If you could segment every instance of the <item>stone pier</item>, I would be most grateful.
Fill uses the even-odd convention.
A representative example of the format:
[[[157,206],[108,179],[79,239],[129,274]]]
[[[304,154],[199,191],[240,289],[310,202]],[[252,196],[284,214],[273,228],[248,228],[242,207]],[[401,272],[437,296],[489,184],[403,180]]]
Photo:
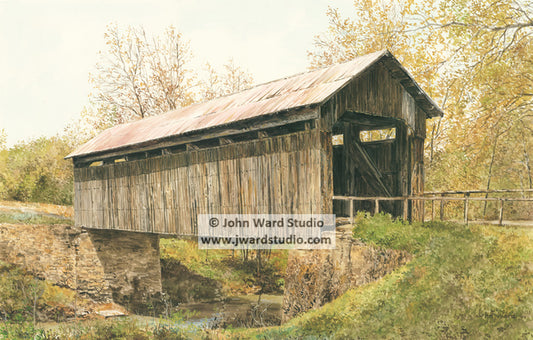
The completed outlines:
[[[317,308],[345,293],[350,288],[375,281],[391,272],[411,259],[411,255],[406,252],[373,247],[352,238],[352,226],[337,226],[336,241],[336,248],[332,250],[294,250],[289,252],[289,256],[286,274],[282,321],[286,321],[299,314],[308,310]]]
[[[21,267],[35,275],[59,286],[74,289],[81,295],[98,302],[116,302],[127,306],[131,303],[141,303],[148,297],[161,291],[161,273],[159,255],[159,236],[151,234],[119,231],[87,229],[62,225],[51,226],[45,225],[26,225],[0,224],[0,260]]]

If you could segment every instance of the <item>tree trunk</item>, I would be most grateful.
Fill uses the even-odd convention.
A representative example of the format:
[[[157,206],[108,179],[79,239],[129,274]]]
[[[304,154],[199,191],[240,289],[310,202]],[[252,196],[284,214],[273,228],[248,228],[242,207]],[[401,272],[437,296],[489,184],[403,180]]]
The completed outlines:
[[[495,154],[496,152],[498,139],[500,135],[498,133],[495,138],[492,150],[491,159],[491,161],[489,167],[488,175],[487,184],[486,188],[487,192],[485,195],[485,198],[488,198],[490,187],[492,174],[493,166],[495,158]],[[487,208],[487,205],[488,201],[485,201],[484,204],[483,216],[485,217]]]

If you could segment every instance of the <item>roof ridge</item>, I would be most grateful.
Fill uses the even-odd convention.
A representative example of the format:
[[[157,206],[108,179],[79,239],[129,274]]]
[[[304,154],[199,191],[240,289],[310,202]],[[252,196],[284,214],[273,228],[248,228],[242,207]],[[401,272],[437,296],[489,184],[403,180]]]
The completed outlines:
[[[377,51],[366,54],[356,56],[356,57],[346,61],[329,65],[325,65],[315,69],[310,69],[287,76],[254,85],[246,89],[245,89],[220,96],[191,104],[187,106],[179,108],[163,113],[163,115],[170,112],[174,112],[189,107],[207,103],[221,98],[225,98],[229,97],[233,95],[237,95],[254,89],[258,87],[270,84],[308,74],[343,65],[354,62],[358,59],[361,58],[376,54],[377,55],[382,54],[384,55],[392,53],[387,49],[383,49],[378,51]]]

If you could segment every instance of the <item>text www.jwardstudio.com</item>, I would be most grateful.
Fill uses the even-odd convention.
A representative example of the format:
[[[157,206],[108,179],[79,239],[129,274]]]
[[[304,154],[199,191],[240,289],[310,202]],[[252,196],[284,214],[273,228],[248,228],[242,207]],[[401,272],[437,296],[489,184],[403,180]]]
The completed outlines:
[[[264,235],[263,237],[244,237],[240,236],[230,237],[225,237],[207,236],[199,237],[200,244],[205,245],[223,245],[236,247],[252,245],[253,246],[268,245],[279,246],[285,245],[289,246],[294,245],[331,245],[332,243],[331,237],[304,237],[293,235],[285,237]]]

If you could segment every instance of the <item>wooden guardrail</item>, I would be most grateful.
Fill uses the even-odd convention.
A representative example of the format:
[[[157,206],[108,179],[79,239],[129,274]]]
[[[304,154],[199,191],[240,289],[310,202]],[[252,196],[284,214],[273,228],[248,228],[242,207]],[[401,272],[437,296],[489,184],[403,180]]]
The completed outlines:
[[[528,198],[522,197],[518,198],[502,197],[471,197],[471,194],[510,193],[515,193],[517,192],[526,193],[524,192],[533,193],[531,189],[524,190],[482,190],[460,191],[434,192],[429,192],[425,194],[430,196],[387,197],[369,197],[347,196],[333,196],[333,200],[348,201],[350,214],[349,215],[350,221],[353,225],[354,209],[354,201],[367,201],[374,202],[374,215],[380,212],[380,202],[385,201],[404,201],[402,217],[406,221],[408,218],[408,201],[422,201],[422,220],[425,220],[425,201],[432,201],[431,220],[435,220],[435,202],[440,201],[440,221],[445,221],[445,202],[450,201],[463,201],[463,220],[465,224],[469,224],[469,206],[471,201],[479,201],[488,202],[492,201],[499,202],[499,218],[498,225],[503,225],[504,208],[505,202],[528,202],[533,203],[533,198]],[[450,197],[446,195],[454,195],[459,193],[464,197]]]

